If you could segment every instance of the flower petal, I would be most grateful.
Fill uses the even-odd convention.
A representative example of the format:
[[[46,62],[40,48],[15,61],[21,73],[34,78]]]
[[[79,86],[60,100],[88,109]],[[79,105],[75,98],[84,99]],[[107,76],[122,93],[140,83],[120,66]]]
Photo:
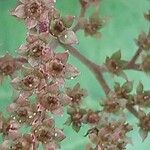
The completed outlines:
[[[62,130],[55,128],[55,140],[59,142],[65,139],[66,137],[63,132]]]
[[[76,68],[70,64],[66,64],[65,72],[65,76],[67,79],[71,79],[74,78],[79,75],[79,71],[76,69],[78,68]]]
[[[13,140],[18,138],[22,135],[18,132],[20,131],[15,130],[11,130],[11,132],[10,130],[8,136],[10,139],[14,139]]]
[[[64,114],[64,111],[62,106],[59,106],[59,107],[51,112],[55,115],[59,115],[60,116]]]
[[[68,51],[66,51],[62,53],[57,53],[56,56],[56,58],[60,60],[63,64],[67,64],[66,63],[68,59],[69,55]]]
[[[20,80],[17,76],[17,78],[13,79],[11,83],[12,83],[12,85],[15,89],[20,90]]]
[[[18,50],[19,54],[23,54],[22,55],[26,53],[28,50],[28,48],[26,44],[21,45],[19,48],[19,52]]]
[[[49,142],[51,143],[43,144],[44,150],[57,150],[57,144],[56,146],[55,142]]]
[[[148,131],[144,130],[140,128],[139,131],[139,133],[141,137],[143,142],[145,142],[143,141],[147,138],[148,134]]]
[[[28,18],[27,17],[26,22],[28,29],[32,29],[33,28],[37,25],[37,21],[34,19]]]
[[[33,67],[34,67],[38,66],[39,62],[39,60],[37,60],[31,57],[29,57],[28,60],[29,64]]]
[[[65,94],[60,94],[60,98],[63,105],[64,106],[69,105],[67,104],[71,103],[71,98]]]
[[[16,110],[17,106],[17,104],[15,103],[13,103],[9,105],[8,108],[9,113],[10,112],[14,112]]]
[[[20,5],[13,11],[12,12],[11,14],[19,18],[23,18],[21,19],[25,18],[25,11],[24,10],[25,6],[22,4]]]
[[[49,47],[53,50],[54,50],[58,47],[59,43],[58,40],[52,37],[50,38],[52,38],[50,42],[49,43]]]
[[[59,37],[60,42],[64,44],[69,44],[69,45],[73,44],[77,44],[78,42],[78,40],[74,32],[70,30],[66,30],[64,31],[63,31]]]
[[[54,84],[49,84],[51,85],[47,86],[47,90],[48,92],[57,93],[59,89],[59,84],[57,83],[52,83]]]
[[[48,22],[49,20],[49,15],[48,17],[49,11],[47,10],[41,14],[39,21],[42,22]]]
[[[0,146],[0,150],[8,150],[8,146],[10,141],[7,139],[8,140],[4,140],[4,141]]]
[[[22,3],[25,3],[27,1],[25,0],[18,0]]]
[[[43,0],[43,1],[47,7],[52,9],[53,8],[56,1],[57,0]]]

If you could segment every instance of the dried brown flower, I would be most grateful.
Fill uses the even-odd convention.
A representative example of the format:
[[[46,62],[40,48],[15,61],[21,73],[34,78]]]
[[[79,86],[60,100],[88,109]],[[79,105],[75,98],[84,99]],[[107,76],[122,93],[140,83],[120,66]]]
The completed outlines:
[[[137,40],[136,41],[137,45],[144,50],[148,52],[150,49],[150,37],[145,34],[147,33],[142,32],[139,36]]]
[[[72,123],[72,127],[76,132],[80,132],[79,131],[84,120],[84,115],[86,114],[86,110],[85,109],[77,108],[68,108],[67,112],[70,116],[65,123],[67,125],[71,125]]]
[[[81,88],[79,83],[78,83],[71,89],[72,88],[68,88],[66,89],[66,93],[71,99],[71,105],[77,105],[81,104],[81,103],[83,99],[87,94],[87,91]]]

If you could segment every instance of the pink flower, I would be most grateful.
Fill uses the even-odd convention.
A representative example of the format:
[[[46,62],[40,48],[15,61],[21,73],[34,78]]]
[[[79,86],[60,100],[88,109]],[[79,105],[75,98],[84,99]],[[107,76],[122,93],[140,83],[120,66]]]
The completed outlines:
[[[9,138],[10,139],[15,139],[19,137],[20,137],[21,134],[20,134],[18,129],[20,128],[20,124],[16,122],[13,120],[8,119],[3,122],[2,131],[3,135]]]
[[[94,111],[90,110],[89,109],[85,118],[86,123],[89,123],[91,125],[97,125],[99,122],[101,118],[100,117],[99,112]]]
[[[21,19],[24,19],[26,23],[28,28],[30,29],[36,27],[39,21],[46,21],[48,22],[51,15],[53,15],[50,13],[52,13],[54,8],[55,0],[20,0],[20,5],[18,6],[17,7],[13,12],[12,10],[12,15],[13,15]]]
[[[1,78],[0,80],[2,80],[4,76],[8,76],[8,75],[12,77],[15,75],[16,70],[21,69],[22,66],[25,62],[25,60],[20,58],[14,58],[9,54],[7,53],[6,55],[0,58],[0,78]]]
[[[18,149],[27,150],[33,150],[33,144],[34,146],[34,150],[36,148],[37,150],[38,144],[39,143],[35,143],[33,138],[32,134],[25,134],[20,137],[16,139],[10,143],[10,147],[8,148],[15,150],[20,150]]]
[[[69,109],[68,107],[67,114],[68,114],[71,116],[66,120],[65,125],[72,125],[73,130],[77,131],[75,132],[79,132],[79,131],[81,127],[85,117],[84,117],[86,113],[87,113],[85,109],[78,108],[74,108],[70,107]]]
[[[35,66],[39,65],[39,64],[48,60],[52,52],[52,50],[48,45],[46,40],[48,40],[44,37],[43,39],[43,35],[29,34],[27,38],[27,43],[22,45],[19,49],[19,54],[23,56],[29,60],[27,61],[31,64],[30,65],[34,67]]]
[[[32,131],[35,137],[35,138],[37,141],[42,143],[45,148],[47,147],[47,149],[49,144],[49,147],[51,142],[53,148],[54,148],[56,143],[56,145],[60,143],[65,137],[64,133],[60,130],[61,129],[55,128],[55,126],[54,121],[51,119],[44,118],[46,119],[42,120],[42,122],[34,126],[32,126]]]
[[[148,52],[150,49],[150,37],[145,34],[147,33],[142,32],[139,36],[137,40],[136,39],[136,43],[139,47]]]
[[[75,32],[70,29],[71,25],[72,26],[74,19],[74,17],[73,16],[69,16],[61,17],[60,16],[56,18],[53,18],[50,24],[49,28],[50,28],[49,30],[50,34],[58,38],[58,39],[61,43],[70,45],[74,44],[78,44],[78,40],[76,35]]]
[[[104,149],[113,149],[117,150],[121,149],[125,149],[126,146],[129,142],[128,137],[126,135],[128,132],[132,130],[132,128],[129,124],[124,122],[125,121],[114,121],[110,122],[107,122],[105,125],[95,129],[96,128],[91,129],[91,132],[89,133],[89,137],[92,143],[96,145],[96,147],[103,150]]]
[[[72,88],[67,88],[66,91],[67,95],[71,98],[71,105],[78,105],[82,102],[83,98],[87,96],[87,91],[86,90],[81,88],[79,83],[78,83],[71,89]]]
[[[65,94],[59,91],[58,86],[59,88],[59,85],[54,83],[55,84],[48,85],[45,90],[41,91],[40,92],[38,95],[38,100],[41,106],[52,113],[58,115],[62,115],[64,111],[63,112],[63,107],[64,107],[70,103],[71,102],[71,98],[69,97]]]
[[[46,74],[48,74],[49,78],[54,80],[55,81],[64,83],[63,82],[65,78],[67,79],[70,79],[76,77],[79,73],[77,69],[73,66],[71,64],[67,64],[67,62],[69,55],[67,51],[66,52],[60,53],[53,53],[52,57],[50,59],[46,64],[41,67]]]
[[[18,100],[14,103],[10,104],[10,107],[9,105],[8,110],[11,114],[11,116],[13,119],[14,120],[20,123],[32,124],[38,117],[38,116],[37,108],[35,112],[35,107],[33,105],[32,106],[28,100]]]
[[[24,66],[23,70],[24,74],[24,77],[20,78],[18,77],[12,80],[12,84],[15,89],[18,90],[19,90],[21,95],[19,96],[23,97],[23,99],[27,98],[33,94],[33,92],[38,91],[36,90],[41,90],[45,85],[45,83],[46,85],[45,80],[42,73],[37,69],[29,68],[25,68]]]

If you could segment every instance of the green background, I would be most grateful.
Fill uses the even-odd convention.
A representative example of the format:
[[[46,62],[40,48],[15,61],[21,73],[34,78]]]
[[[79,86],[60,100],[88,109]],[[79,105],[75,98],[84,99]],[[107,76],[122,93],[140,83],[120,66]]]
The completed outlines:
[[[101,4],[101,8],[100,13],[103,16],[108,16],[108,22],[105,27],[101,30],[102,34],[102,38],[97,40],[89,37],[85,38],[83,32],[78,32],[77,35],[80,42],[76,47],[80,50],[81,53],[85,55],[90,59],[97,63],[103,63],[106,56],[110,56],[114,51],[121,49],[122,51],[123,58],[130,59],[136,50],[137,48],[134,42],[134,40],[138,35],[141,31],[148,32],[149,27],[148,23],[144,18],[142,13],[147,12],[150,7],[150,0],[103,0]],[[0,0],[0,54],[4,55],[7,51],[15,55],[18,47],[25,41],[26,33],[26,29],[24,23],[11,16],[9,11],[16,7],[16,0]],[[87,68],[83,65],[76,59],[70,56],[70,62],[76,66],[81,72],[80,76],[74,80],[68,82],[68,84],[73,85],[77,82],[81,83],[82,87],[88,89],[89,96],[85,100],[85,106],[95,109],[99,107],[99,103],[100,99],[104,96],[104,93],[98,84],[94,77]],[[64,127],[64,131],[67,137],[62,143],[62,150],[83,150],[84,146],[87,142],[87,138],[82,138],[86,131],[87,127],[82,128],[79,134],[78,134],[71,130],[71,128]],[[129,136],[131,136],[133,140],[133,145],[129,145],[126,150],[150,150],[150,136],[142,143],[141,139],[138,133],[138,128],[136,128],[137,120],[128,113],[128,120],[132,123],[134,123],[135,129]],[[6,106],[11,103],[12,88],[9,84],[10,79],[6,79],[3,83],[0,88],[0,108],[7,116]],[[57,8],[59,8],[62,14],[70,14],[77,15],[79,12],[79,5],[78,0],[57,0]],[[134,80],[135,87],[139,79],[145,84],[145,89],[150,89],[150,80],[148,76],[142,73],[134,71],[127,71],[127,73],[129,80]],[[109,84],[113,87],[113,81],[123,81],[119,78],[113,77],[107,74],[106,73],[105,77]],[[64,115],[64,117],[60,118],[56,118],[58,127],[62,128],[61,124],[64,122],[68,115]]]

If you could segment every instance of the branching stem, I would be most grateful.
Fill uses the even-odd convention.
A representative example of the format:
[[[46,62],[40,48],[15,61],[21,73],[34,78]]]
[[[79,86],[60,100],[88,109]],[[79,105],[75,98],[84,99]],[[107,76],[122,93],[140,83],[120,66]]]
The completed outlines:
[[[110,89],[104,78],[100,69],[99,70],[99,66],[90,60],[88,59],[83,55],[75,48],[69,45],[61,45],[70,52],[70,54],[71,54],[79,60],[87,67],[92,71],[98,81],[102,87],[106,95],[109,93]]]

